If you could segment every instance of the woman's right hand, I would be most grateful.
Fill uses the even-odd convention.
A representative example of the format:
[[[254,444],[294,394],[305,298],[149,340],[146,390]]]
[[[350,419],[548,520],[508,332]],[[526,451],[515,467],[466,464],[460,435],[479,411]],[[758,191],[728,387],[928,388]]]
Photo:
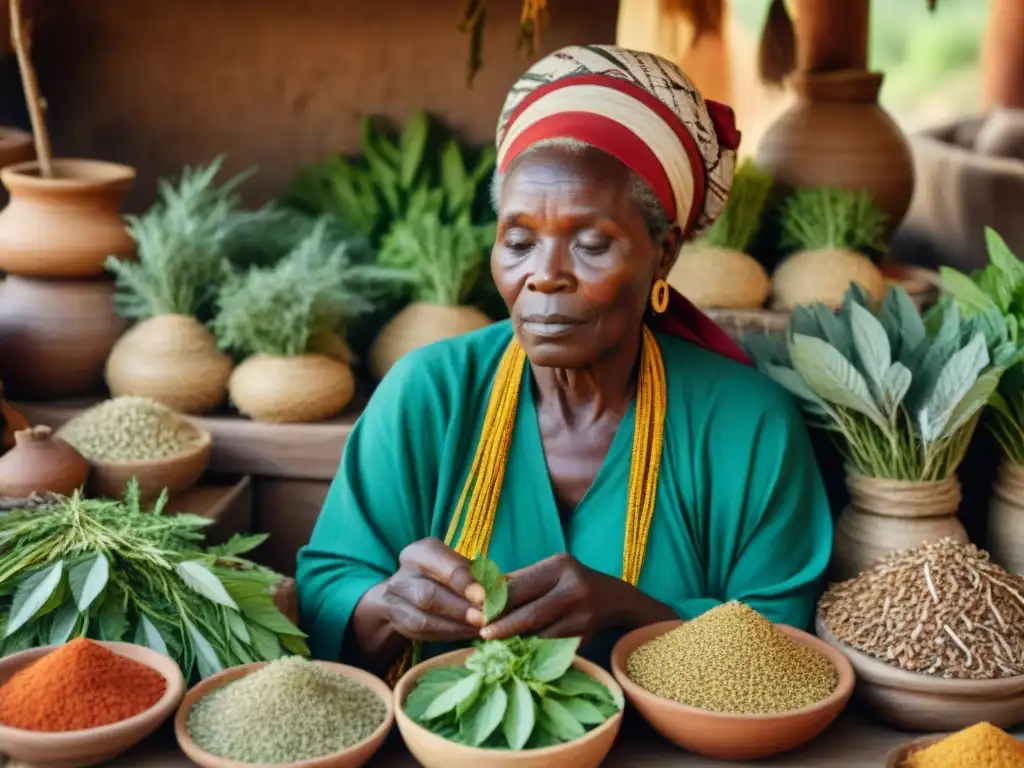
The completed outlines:
[[[410,640],[433,642],[459,641],[477,638],[485,622],[481,608],[485,598],[484,588],[475,581],[470,572],[470,561],[453,551],[437,538],[426,538],[410,544],[400,554],[400,569],[386,583],[383,598],[387,611],[389,622],[397,633]]]

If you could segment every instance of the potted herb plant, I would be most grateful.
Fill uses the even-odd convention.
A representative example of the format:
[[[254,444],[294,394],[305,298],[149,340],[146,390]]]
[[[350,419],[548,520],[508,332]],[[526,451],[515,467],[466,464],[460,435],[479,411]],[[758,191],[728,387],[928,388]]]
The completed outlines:
[[[1004,375],[991,401],[991,417],[988,424],[1003,451],[1003,459],[999,468],[988,513],[988,549],[995,560],[1012,572],[1024,573],[1024,363],[1010,368]],[[1024,326],[1024,262],[1013,253],[999,234],[991,228],[986,228],[985,235],[990,264],[969,276],[949,267],[941,268],[943,290],[948,293],[967,316],[998,314],[1003,316],[1013,338],[1021,343],[1020,333]]]
[[[864,292],[852,285],[838,314],[822,304],[795,309],[784,341],[751,335],[744,341],[758,368],[797,397],[810,423],[832,433],[845,460],[851,501],[836,523],[832,568],[834,579],[848,579],[891,552],[946,536],[966,542],[966,533],[956,514],[962,495],[956,474],[983,410],[995,391],[1005,370],[1021,361],[1021,350],[999,312],[980,313],[965,319],[954,302],[943,302],[929,310],[926,323],[903,288],[892,287],[877,310]]]
[[[161,181],[157,202],[141,217],[128,217],[130,233],[138,245],[138,261],[109,257],[106,268],[115,274],[120,291],[115,297],[115,308],[121,316],[138,322],[116,342],[106,363],[105,377],[112,396],[130,395],[148,397],[184,413],[203,413],[217,407],[224,399],[234,362],[217,347],[216,339],[203,323],[211,317],[217,287],[223,274],[225,237],[239,203],[237,189],[247,174],[241,174],[220,185],[215,182],[223,161],[219,158],[205,168],[185,168],[177,182]]]
[[[886,283],[882,272],[863,251],[884,251],[885,214],[874,204],[866,191],[851,191],[836,187],[799,189],[784,200],[779,211],[783,248],[795,250],[775,270],[772,279],[772,304],[777,309],[790,310],[798,306],[819,302],[834,309],[840,307],[849,285],[856,284],[872,298],[880,299],[885,291]]]

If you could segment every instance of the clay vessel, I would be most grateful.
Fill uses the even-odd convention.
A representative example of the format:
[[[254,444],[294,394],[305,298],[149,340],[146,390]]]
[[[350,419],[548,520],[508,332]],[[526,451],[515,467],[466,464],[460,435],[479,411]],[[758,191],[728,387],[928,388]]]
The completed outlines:
[[[0,376],[7,396],[15,400],[50,400],[88,395],[101,389],[106,358],[126,324],[112,312],[114,285],[111,281],[54,282],[11,276],[0,282]]]
[[[89,464],[74,447],[54,436],[50,427],[40,425],[15,432],[16,445],[0,458],[0,495],[15,498],[22,498],[51,493],[67,496],[85,485],[89,472]]]
[[[851,499],[849,504],[841,513],[835,524],[833,552],[829,575],[831,580],[840,581],[851,578],[890,554],[947,537],[966,544],[969,540],[966,531],[956,515],[962,497],[959,482],[955,476],[937,482],[914,482],[865,477],[854,473],[847,473],[846,483]]]
[[[19,276],[54,278],[83,278],[103,276],[106,257],[131,258],[135,252],[135,242],[129,235],[120,213],[121,200],[134,180],[136,171],[128,166],[100,161],[61,159],[53,161],[54,178],[40,178],[38,162],[32,161],[0,169],[0,179],[10,194],[10,201],[0,214],[0,271]]]
[[[0,168],[29,161],[34,157],[34,149],[32,135],[25,131],[8,127],[0,127]]]
[[[988,511],[987,538],[987,548],[994,561],[1011,573],[1024,574],[1024,468],[1005,458],[999,469]]]
[[[793,76],[792,85],[798,97],[797,103],[779,117],[763,136],[757,151],[757,163],[772,173],[777,183],[784,188],[837,186],[853,190],[866,189],[880,208],[888,215],[887,234],[895,230],[908,210],[914,188],[914,171],[910,147],[901,129],[878,104],[878,95],[883,79],[880,73],[851,69],[820,73],[801,72]]]

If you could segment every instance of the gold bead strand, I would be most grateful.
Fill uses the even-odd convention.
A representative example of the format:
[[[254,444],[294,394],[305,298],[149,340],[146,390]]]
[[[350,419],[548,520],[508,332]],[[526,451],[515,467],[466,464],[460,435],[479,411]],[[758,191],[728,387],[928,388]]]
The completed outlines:
[[[638,549],[635,558],[637,565],[635,576],[637,582],[644,561],[656,504],[656,495],[663,449],[665,416],[667,411],[667,395],[666,378],[662,356],[653,335],[649,334],[649,354],[650,368],[648,378],[651,382],[653,406],[650,424],[651,434],[651,448],[646,467],[644,502],[641,508],[641,514],[637,534]]]

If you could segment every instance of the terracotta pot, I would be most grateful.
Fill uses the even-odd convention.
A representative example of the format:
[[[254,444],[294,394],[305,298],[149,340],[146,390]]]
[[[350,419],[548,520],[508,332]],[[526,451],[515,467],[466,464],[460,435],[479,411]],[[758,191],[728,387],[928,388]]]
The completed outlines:
[[[13,399],[48,400],[88,395],[101,389],[106,358],[126,324],[112,312],[114,284],[108,281],[71,282],[52,282],[12,276],[0,282],[0,375],[6,394]]]
[[[998,473],[988,511],[987,536],[987,549],[995,561],[1011,573],[1024,574],[1024,468],[1014,463],[1008,459],[1004,459]]]
[[[25,131],[19,129],[7,127],[0,127],[0,168],[29,161],[34,157],[34,149],[32,135]]]
[[[909,206],[914,188],[914,172],[910,148],[902,131],[877,102],[883,76],[878,73],[852,69],[815,74],[803,72],[793,76],[792,83],[798,97],[797,103],[778,118],[762,137],[757,153],[757,163],[772,173],[777,183],[786,188],[837,186],[853,190],[866,189],[880,208],[888,214],[887,234],[899,225]]]
[[[0,214],[0,271],[20,276],[54,278],[89,278],[105,274],[104,264],[108,256],[113,255],[123,259],[133,257],[136,247],[120,214],[121,200],[135,178],[135,170],[128,166],[99,161],[60,159],[53,162],[55,178],[40,178],[38,164],[35,160],[0,169],[0,180],[10,193],[10,201]]]
[[[924,542],[949,537],[963,543],[968,543],[967,533],[956,515],[962,497],[959,483],[955,476],[937,482],[915,482],[871,478],[851,473],[845,479],[852,501],[842,512],[835,524],[833,552],[829,575],[831,580],[840,581],[851,578],[890,554],[917,546]]]

